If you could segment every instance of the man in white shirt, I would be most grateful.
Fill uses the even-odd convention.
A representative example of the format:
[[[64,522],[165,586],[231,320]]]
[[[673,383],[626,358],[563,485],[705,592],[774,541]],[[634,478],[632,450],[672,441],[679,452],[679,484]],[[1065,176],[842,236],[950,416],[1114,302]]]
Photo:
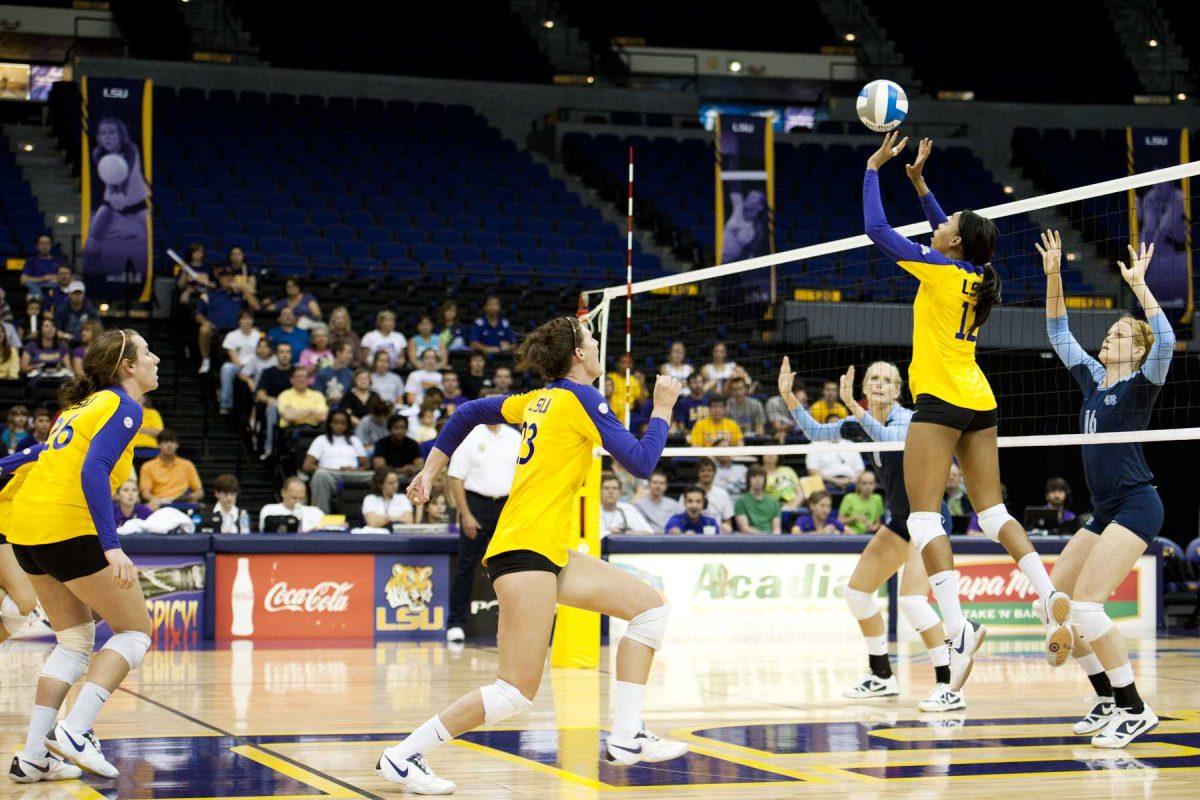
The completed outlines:
[[[234,395],[234,380],[242,369],[246,365],[254,358],[257,344],[264,335],[253,326],[254,318],[253,312],[244,308],[238,315],[238,328],[231,331],[224,337],[222,344],[229,360],[220,367],[220,400],[219,409],[221,414],[227,414],[233,409]]]
[[[443,374],[437,369],[438,357],[437,351],[428,348],[420,356],[420,368],[412,371],[406,380],[404,389],[407,402],[410,406],[420,406],[424,398],[426,390],[432,387],[443,388]]]
[[[450,458],[447,473],[448,488],[455,500],[459,515],[458,562],[451,586],[447,641],[462,642],[465,638],[464,625],[476,566],[485,553],[510,490],[520,449],[521,437],[513,428],[506,425],[476,426]]]
[[[390,362],[389,367],[393,370],[406,364],[407,340],[405,336],[395,330],[395,314],[387,309],[378,313],[376,319],[376,328],[361,338],[361,345],[363,352],[363,363],[373,364],[373,357],[376,351],[382,350],[388,353]]]
[[[280,493],[282,502],[265,505],[260,511],[259,530],[267,532],[267,521],[269,517],[290,516],[298,518],[300,522],[299,528],[301,532],[309,532],[319,528],[324,515],[320,508],[304,505],[306,490],[304,482],[295,475],[286,479]]]
[[[349,433],[350,419],[347,412],[339,410],[330,415],[326,433],[319,436],[311,443],[301,468],[303,472],[311,474],[312,498],[314,504],[326,513],[331,513],[333,497],[340,486],[368,486],[374,474],[368,470],[368,455],[360,440]]]
[[[716,472],[716,464],[712,459],[705,457],[700,457],[697,463],[697,475],[696,484],[705,490],[708,503],[702,513],[716,519],[721,523],[722,533],[729,533],[733,531],[733,522],[735,514],[735,504],[729,493],[724,489],[714,484]],[[684,494],[678,499],[681,504],[685,503]]]
[[[736,496],[745,492],[747,481],[747,468],[745,464],[734,462],[732,456],[717,456],[716,461],[717,466],[713,484],[723,489],[731,496]]]
[[[219,515],[221,522],[219,533],[235,533],[248,532],[239,530],[239,519],[242,512],[237,505],[237,497],[240,488],[236,477],[230,474],[222,474],[215,479],[213,486],[217,502],[213,509],[214,515]]]
[[[634,503],[635,508],[641,513],[651,526],[652,533],[663,534],[665,530],[665,526],[672,516],[683,512],[683,506],[675,500],[665,496],[669,478],[664,470],[656,469],[651,475],[648,482],[646,495]]]
[[[810,453],[806,456],[806,467],[810,475],[819,475],[827,485],[842,491],[854,483],[866,467],[860,453],[852,451],[821,451]]]
[[[621,487],[620,481],[614,473],[604,472],[601,483],[601,536],[612,534],[652,534],[651,526],[633,505],[620,501]]]

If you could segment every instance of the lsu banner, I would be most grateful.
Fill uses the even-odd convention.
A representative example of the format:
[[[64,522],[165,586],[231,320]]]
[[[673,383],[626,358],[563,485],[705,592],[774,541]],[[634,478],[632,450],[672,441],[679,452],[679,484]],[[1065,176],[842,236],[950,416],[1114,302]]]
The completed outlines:
[[[81,82],[82,110],[82,149],[81,170],[82,204],[83,274],[89,297],[96,300],[136,299],[144,303],[151,298],[152,274],[152,227],[150,187],[152,183],[152,81],[127,80],[84,77]]]
[[[444,554],[416,555],[375,555],[375,640],[388,641],[444,637],[447,628],[450,576],[450,558]]]
[[[716,136],[716,245],[717,263],[728,263],[766,255],[774,252],[774,169],[772,120],[761,117],[717,115],[715,128]],[[753,272],[739,277],[753,276]]]
[[[1147,283],[1163,310],[1174,324],[1190,324],[1193,311],[1193,286],[1190,230],[1192,217],[1190,179],[1185,178],[1176,182],[1167,182],[1129,191],[1129,223],[1131,244],[1136,248],[1141,244],[1155,244],[1155,254],[1147,274]],[[1188,129],[1139,129],[1127,128],[1128,173],[1133,174],[1190,162]]]

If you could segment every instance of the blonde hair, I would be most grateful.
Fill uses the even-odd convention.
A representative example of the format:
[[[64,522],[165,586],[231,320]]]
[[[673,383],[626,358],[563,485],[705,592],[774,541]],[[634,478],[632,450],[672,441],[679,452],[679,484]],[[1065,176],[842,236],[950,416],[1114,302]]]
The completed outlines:
[[[1130,325],[1132,330],[1133,347],[1143,347],[1143,353],[1137,365],[1138,369],[1142,368],[1147,360],[1156,338],[1151,327],[1145,320],[1138,319],[1131,316],[1125,316],[1120,321],[1127,321]]]
[[[879,367],[890,373],[892,378],[899,388],[903,388],[904,382],[901,372],[895,364],[890,362],[883,360],[870,363],[864,373],[864,381],[868,374],[877,367]]]

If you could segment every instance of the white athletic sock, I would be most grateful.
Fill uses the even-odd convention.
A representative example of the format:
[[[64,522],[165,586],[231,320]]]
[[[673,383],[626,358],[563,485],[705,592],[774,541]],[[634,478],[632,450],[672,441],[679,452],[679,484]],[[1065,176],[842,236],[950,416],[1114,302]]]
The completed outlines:
[[[416,754],[427,754],[442,744],[449,741],[453,738],[443,724],[438,716],[434,716],[423,724],[398,744],[386,751],[396,761],[402,761]]]
[[[110,692],[97,684],[90,682],[85,683],[65,720],[66,727],[77,733],[84,733],[92,729],[96,718],[101,709],[110,696]]]
[[[1055,590],[1040,555],[1034,551],[1021,558],[1018,562],[1018,566],[1021,571],[1031,582],[1039,597],[1043,600],[1047,599]]]
[[[959,633],[966,621],[961,608],[957,587],[958,574],[956,570],[946,570],[930,576],[929,580],[949,638],[953,638]]]
[[[1106,670],[1110,683],[1115,688],[1121,688],[1128,686],[1134,682],[1134,677],[1131,664],[1128,662],[1114,669]]]
[[[56,723],[58,715],[57,709],[39,705],[33,705],[26,742],[22,752],[26,756],[33,759],[45,758],[48,752],[44,744],[44,740],[52,731]]]
[[[873,656],[888,655],[888,643],[886,634],[878,636],[863,636],[866,642],[868,654]]]
[[[621,740],[631,740],[642,727],[642,719],[645,685],[617,680],[614,685],[612,702],[613,706],[613,716],[612,737]]]
[[[930,649],[929,654],[931,661],[933,667],[949,666],[949,649],[947,645],[943,643]]]
[[[1104,672],[1104,669],[1095,653],[1091,652],[1085,656],[1076,656],[1074,659],[1087,676],[1091,676]]]

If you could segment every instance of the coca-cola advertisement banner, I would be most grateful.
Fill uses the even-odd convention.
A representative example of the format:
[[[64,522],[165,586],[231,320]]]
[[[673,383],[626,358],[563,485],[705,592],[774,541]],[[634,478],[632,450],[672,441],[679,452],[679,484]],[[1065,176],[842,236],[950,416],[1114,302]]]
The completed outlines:
[[[370,638],[374,630],[373,621],[374,555],[307,554],[231,555],[222,554],[217,557],[216,639],[220,640],[243,639]]]
[[[391,641],[442,637],[446,628],[449,598],[449,555],[414,555],[396,554],[375,556],[375,639],[383,641]]]

